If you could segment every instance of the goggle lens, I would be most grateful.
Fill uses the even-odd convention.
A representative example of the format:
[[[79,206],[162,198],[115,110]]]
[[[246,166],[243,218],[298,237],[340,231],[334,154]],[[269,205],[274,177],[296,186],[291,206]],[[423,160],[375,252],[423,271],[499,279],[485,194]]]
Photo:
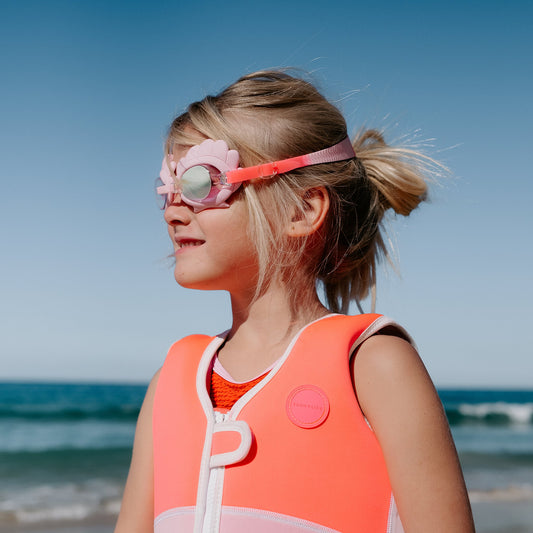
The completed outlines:
[[[159,209],[164,210],[172,201],[171,197],[174,197],[173,193],[167,191],[168,188],[159,176],[155,181],[155,188],[156,202]]]
[[[201,165],[196,165],[186,170],[181,177],[180,184],[183,196],[192,200],[201,200],[207,197],[211,191],[212,183],[212,172],[209,167]],[[212,169],[217,173],[216,169]]]
[[[219,170],[209,165],[196,165],[183,172],[179,181],[179,186],[173,181],[167,183],[160,177],[156,179],[155,183],[156,201],[159,208],[163,210],[169,205],[174,203],[176,195],[180,194],[182,198],[197,202],[201,202],[209,198],[213,189],[221,190],[221,174]]]

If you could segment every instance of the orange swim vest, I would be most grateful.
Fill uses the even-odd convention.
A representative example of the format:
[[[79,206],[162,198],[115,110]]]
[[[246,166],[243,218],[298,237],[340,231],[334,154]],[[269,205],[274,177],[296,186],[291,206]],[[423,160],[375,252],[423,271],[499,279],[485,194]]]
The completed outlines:
[[[338,532],[371,533],[394,533],[403,531],[398,517],[382,452],[375,436],[361,412],[353,388],[350,366],[351,354],[360,343],[386,326],[394,325],[408,337],[399,326],[381,315],[370,314],[354,316],[331,315],[309,324],[294,338],[283,356],[265,378],[237,401],[229,412],[214,411],[209,397],[208,384],[211,361],[224,338],[199,335],[186,337],[172,346],[160,373],[153,408],[155,518],[154,533],[188,532],[263,533]]]

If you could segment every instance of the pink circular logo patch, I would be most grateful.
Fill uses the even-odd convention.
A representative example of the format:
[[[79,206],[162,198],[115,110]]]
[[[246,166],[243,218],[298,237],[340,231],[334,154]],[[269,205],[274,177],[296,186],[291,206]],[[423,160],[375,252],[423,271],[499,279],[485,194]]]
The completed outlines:
[[[303,385],[293,390],[289,395],[287,399],[286,406],[287,414],[290,420],[296,425],[303,428],[313,428],[322,424],[329,414],[329,401],[323,390],[316,386],[312,385]]]

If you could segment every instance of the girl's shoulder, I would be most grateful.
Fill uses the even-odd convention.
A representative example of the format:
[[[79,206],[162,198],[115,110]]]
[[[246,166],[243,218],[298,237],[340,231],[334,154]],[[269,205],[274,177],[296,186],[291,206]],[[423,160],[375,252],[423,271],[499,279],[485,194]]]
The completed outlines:
[[[405,330],[392,322],[363,340],[357,350],[354,360],[354,378],[364,377],[373,381],[382,381],[395,380],[400,377],[411,380],[429,376],[412,340]]]
[[[385,329],[382,334],[376,334],[364,340],[358,348],[352,363],[353,380],[359,404],[363,412],[373,428],[388,427],[396,421],[412,416],[430,406],[440,412],[441,406],[435,387],[417,350],[410,340],[396,334],[394,329]]]

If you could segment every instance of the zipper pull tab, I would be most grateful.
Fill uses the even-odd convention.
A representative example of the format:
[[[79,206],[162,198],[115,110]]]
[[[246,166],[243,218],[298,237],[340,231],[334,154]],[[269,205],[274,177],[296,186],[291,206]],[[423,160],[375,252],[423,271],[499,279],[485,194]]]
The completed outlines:
[[[237,463],[245,459],[250,450],[252,441],[252,433],[248,424],[244,421],[240,420],[236,421],[227,420],[225,421],[215,422],[211,449],[210,468],[226,466]]]

